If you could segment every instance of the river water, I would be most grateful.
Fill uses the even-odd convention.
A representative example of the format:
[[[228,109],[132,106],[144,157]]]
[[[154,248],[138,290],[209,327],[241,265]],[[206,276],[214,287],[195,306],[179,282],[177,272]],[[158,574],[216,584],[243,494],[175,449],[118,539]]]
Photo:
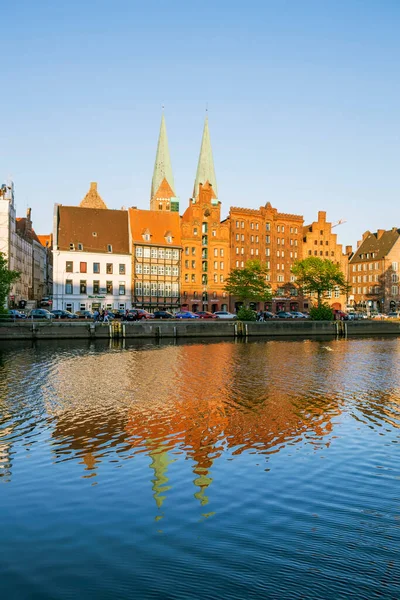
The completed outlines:
[[[276,341],[243,343],[223,342],[202,344],[119,346],[42,342],[32,346],[4,342],[0,348],[0,598],[9,599],[244,599],[365,599],[400,598],[400,428],[400,339],[358,339],[330,341]]]

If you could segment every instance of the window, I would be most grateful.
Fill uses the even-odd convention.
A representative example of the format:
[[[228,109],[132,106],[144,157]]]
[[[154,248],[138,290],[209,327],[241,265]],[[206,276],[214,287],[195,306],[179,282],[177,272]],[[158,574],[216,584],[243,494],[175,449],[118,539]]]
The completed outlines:
[[[337,287],[335,287],[334,292],[334,296],[335,298],[339,298],[340,296],[340,289]]]
[[[397,271],[398,269],[398,262],[392,262],[392,269],[393,271]]]
[[[282,275],[278,275],[278,279],[277,277],[278,282],[283,282],[284,280],[284,276]]]
[[[83,245],[82,243],[78,243],[78,249],[79,251],[83,251]]]
[[[80,294],[86,294],[87,292],[87,281],[85,280],[81,280],[80,283]]]
[[[100,283],[99,280],[94,280],[93,283],[93,294],[99,294]]]
[[[253,257],[254,254],[254,250],[255,249],[251,248],[250,253]]]
[[[238,229],[240,226],[239,221],[236,221],[236,228]]]
[[[254,243],[254,235],[251,235],[250,238],[250,242],[253,243]]]
[[[70,243],[69,250],[70,248],[70,251],[76,250],[75,249],[74,243]]]
[[[160,259],[164,259],[165,257],[165,252],[163,248],[159,248],[158,251],[158,258]]]
[[[237,255],[238,253],[239,255],[239,247],[236,247],[235,251]]]
[[[111,253],[112,251],[112,246],[113,245],[109,244],[107,246],[107,252]]]
[[[172,283],[172,296],[174,297],[178,297],[179,295],[179,284],[177,283]]]
[[[158,289],[157,282],[151,282],[150,287],[150,292],[151,296],[157,296],[157,291]]]
[[[241,241],[244,242],[245,241],[245,237],[243,233],[241,236]]]
[[[392,281],[393,283],[397,283],[398,281],[398,275],[395,273],[393,273],[392,276]]]
[[[185,274],[184,278],[186,283],[187,282],[189,281],[189,274]]]
[[[218,275],[216,274],[214,274],[213,278],[215,283],[219,282],[218,281]]]
[[[191,281],[194,282],[195,282],[195,274],[192,274],[191,277]]]
[[[282,225],[281,229],[282,233],[284,233],[285,229],[284,225]]]
[[[185,247],[185,255],[189,255],[190,249],[189,251],[189,247]]]
[[[256,243],[259,243],[259,236],[257,235],[256,234],[255,239]]]
[[[148,275],[149,273],[150,275],[150,265],[148,264],[144,264],[143,267],[143,273]]]
[[[111,281],[106,281],[106,294],[111,295],[113,295],[113,282]]]
[[[208,232],[208,224],[207,222],[203,222],[202,225],[202,232],[203,234]]]
[[[392,294],[393,296],[397,296],[398,294],[398,286],[392,286]]]
[[[277,250],[277,257],[280,257],[280,252],[281,251]]]
[[[151,258],[152,258],[156,259],[158,254],[157,252],[157,248],[151,248]]]
[[[143,255],[143,247],[136,247],[136,256],[138,257],[142,257]]]
[[[189,267],[189,260],[185,260],[185,268],[188,269]]]
[[[244,247],[241,247],[241,254],[244,254]]]
[[[71,280],[66,280],[65,285],[65,294],[73,294],[73,281]]]
[[[169,235],[167,236],[166,237],[166,242],[171,244],[172,242],[172,237],[173,236]]]
[[[66,261],[66,265],[65,272],[70,273],[74,272],[73,271],[73,262],[71,261]]]
[[[126,268],[125,264],[119,264],[119,274],[125,274],[126,270]]]
[[[195,256],[196,254],[196,248],[194,247],[192,247],[192,256]]]
[[[257,221],[256,226],[256,230],[259,230],[259,224]]]
[[[239,241],[240,237],[240,235],[238,234],[236,234],[236,241]]]
[[[193,259],[191,263],[192,269],[195,269],[196,267],[196,261],[194,260]]]
[[[258,257],[259,254],[259,250],[257,247],[255,252]]]
[[[177,266],[173,266],[172,269],[172,275],[174,276],[178,276],[179,274],[179,267]]]
[[[165,275],[170,276],[171,276],[171,266],[165,266]]]
[[[214,261],[214,270],[217,270],[218,268],[218,262],[216,261]]]
[[[136,275],[137,274],[141,274],[142,272],[142,264],[140,263],[136,263],[135,268]]]
[[[126,290],[125,286],[125,282],[119,282],[119,295],[125,295]]]
[[[218,255],[218,249],[216,248],[214,248],[214,256],[217,257]]]
[[[280,225],[277,225],[277,232],[280,232]]]
[[[150,294],[150,282],[143,282],[143,295],[145,296],[149,296]]]
[[[243,269],[244,265],[244,261],[241,261],[241,266]]]
[[[197,227],[194,227],[193,231],[193,235],[196,236],[198,235],[198,231]]]
[[[153,275],[157,275],[157,265],[151,265],[150,269],[150,273]],[[145,268],[146,268],[145,272],[148,273],[148,265],[146,265]]]
[[[268,221],[266,224],[266,231],[270,231],[270,224]]]
[[[179,250],[173,250],[172,253],[172,259],[174,260],[178,260],[179,258]]]
[[[106,266],[106,273],[108,274],[112,274],[113,272],[113,264],[111,263],[107,263]]]
[[[216,237],[216,230],[212,230],[212,236],[215,237]]]
[[[151,237],[150,233],[144,233],[146,234],[142,234],[144,235],[142,236],[145,241],[150,241]]]
[[[241,224],[241,228],[244,229],[245,225],[244,221],[242,221]]]
[[[235,265],[237,269],[239,266],[239,261],[236,261]]]
[[[164,267],[163,265],[159,265],[158,268],[158,275],[164,275]]]
[[[266,235],[266,243],[269,244],[270,242],[270,235]]]
[[[93,263],[93,273],[100,273],[100,263]]]
[[[165,252],[165,257],[167,260],[171,260],[172,258],[172,250],[170,249],[166,249]]]
[[[139,282],[135,282],[135,295],[137,296],[141,296],[142,294],[142,283],[140,280]]]
[[[266,248],[265,254],[267,255],[265,256],[270,256],[270,248]]]

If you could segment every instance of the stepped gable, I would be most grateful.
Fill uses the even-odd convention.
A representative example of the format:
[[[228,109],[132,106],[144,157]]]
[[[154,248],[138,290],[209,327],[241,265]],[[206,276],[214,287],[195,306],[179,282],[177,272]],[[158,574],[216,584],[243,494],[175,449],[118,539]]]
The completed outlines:
[[[90,188],[88,192],[81,202],[79,207],[83,208],[100,209],[107,209],[107,207],[97,190],[97,182],[90,182]]]
[[[130,254],[130,247],[128,217],[128,210],[116,210],[75,207],[58,205],[58,249],[64,251],[71,250],[71,243],[77,251],[78,244],[82,244],[84,252],[109,252],[108,247],[111,246],[113,254]]]

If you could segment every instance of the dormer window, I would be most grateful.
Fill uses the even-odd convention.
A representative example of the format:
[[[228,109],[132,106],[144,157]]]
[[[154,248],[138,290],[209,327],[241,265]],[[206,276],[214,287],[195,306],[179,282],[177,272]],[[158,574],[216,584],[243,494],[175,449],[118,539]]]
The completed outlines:
[[[74,251],[75,250],[75,246],[74,243],[70,243],[70,246],[69,247],[70,251]]]
[[[142,236],[144,241],[150,241],[151,239],[151,234],[149,229],[147,229],[143,231]]]
[[[92,232],[92,236],[95,237],[97,237],[97,232]]]
[[[83,251],[83,245],[82,243],[78,243],[78,249],[79,251]]]
[[[109,244],[107,246],[107,252],[112,253],[112,246],[113,245]]]
[[[164,236],[165,239],[167,243],[171,244],[173,240],[173,239],[171,231],[167,231]]]

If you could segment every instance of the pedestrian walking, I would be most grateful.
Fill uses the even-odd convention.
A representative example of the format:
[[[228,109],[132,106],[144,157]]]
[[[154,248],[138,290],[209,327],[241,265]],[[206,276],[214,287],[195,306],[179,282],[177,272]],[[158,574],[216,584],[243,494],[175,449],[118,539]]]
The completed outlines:
[[[95,309],[94,313],[93,314],[94,318],[94,322],[97,322],[99,319],[100,314],[99,313],[98,309]]]
[[[109,320],[109,317],[108,310],[106,310],[104,311],[103,322],[107,322],[108,324]]]

